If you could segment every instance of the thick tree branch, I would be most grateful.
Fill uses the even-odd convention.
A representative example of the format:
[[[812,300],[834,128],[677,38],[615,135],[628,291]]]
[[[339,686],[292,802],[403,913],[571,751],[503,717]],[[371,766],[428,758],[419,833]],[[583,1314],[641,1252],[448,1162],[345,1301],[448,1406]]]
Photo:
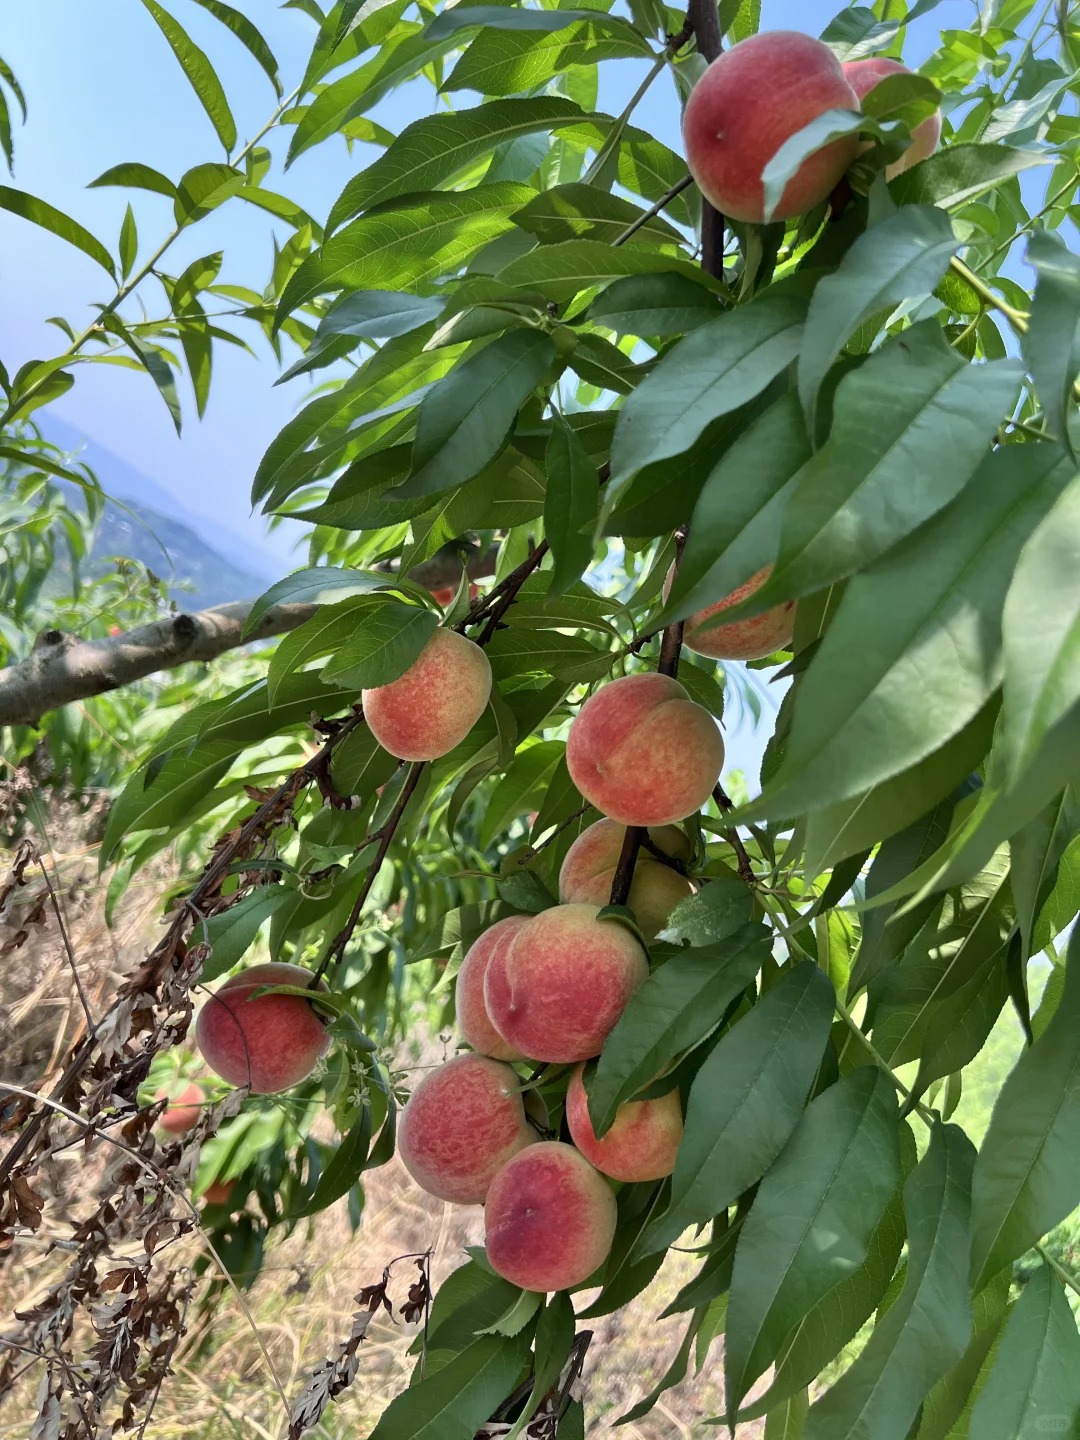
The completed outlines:
[[[151,675],[190,662],[208,662],[238,647],[292,631],[314,614],[317,607],[309,604],[280,605],[267,612],[251,635],[243,632],[253,601],[237,601],[195,613],[170,616],[116,636],[86,642],[57,630],[43,632],[27,659],[0,671],[0,726],[35,724],[50,710],[123,687]],[[449,548],[409,571],[409,578],[432,589],[459,583],[463,566],[458,552]],[[494,573],[496,553],[493,549],[470,556],[467,567],[471,579]]]

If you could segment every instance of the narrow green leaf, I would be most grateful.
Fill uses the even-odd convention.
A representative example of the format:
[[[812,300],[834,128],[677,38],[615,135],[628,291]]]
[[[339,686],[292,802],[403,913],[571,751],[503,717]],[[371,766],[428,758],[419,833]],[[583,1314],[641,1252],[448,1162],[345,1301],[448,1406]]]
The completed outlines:
[[[438,620],[431,611],[418,606],[387,602],[368,613],[350,637],[321,672],[323,680],[350,689],[377,688],[398,679],[417,659],[438,626]]]
[[[112,186],[142,189],[174,199],[176,195],[176,186],[164,175],[148,166],[138,162],[126,162],[109,168],[89,184],[87,188]]]
[[[571,70],[615,59],[651,59],[654,53],[645,38],[625,19],[598,11],[588,12],[568,24],[566,18],[575,12],[563,10],[520,10],[508,7],[489,7],[503,19],[524,17],[562,23],[558,32],[537,37],[534,29],[509,31],[486,27],[471,43],[442,87],[446,92],[473,91],[481,94],[502,96],[533,91]]]
[[[264,615],[277,604],[296,603],[320,605],[332,605],[349,597],[398,588],[393,577],[379,572],[370,572],[327,566],[317,566],[297,571],[277,582],[260,596],[253,605],[245,623],[244,633],[248,637],[255,632]]]
[[[681,335],[719,316],[718,298],[695,281],[677,273],[652,276],[627,276],[608,285],[589,307],[588,318],[621,334],[633,334],[643,338]]]
[[[368,1163],[372,1136],[372,1120],[370,1107],[365,1104],[348,1132],[341,1137],[327,1166],[320,1176],[313,1192],[307,1202],[289,1216],[291,1220],[317,1214],[345,1195],[356,1184]]]
[[[730,937],[749,921],[753,906],[753,897],[743,881],[730,870],[712,879],[696,894],[680,902],[671,913],[659,939],[674,945],[685,944],[695,948],[711,945]]]
[[[798,171],[805,160],[833,142],[855,134],[867,124],[860,112],[829,109],[817,115],[806,125],[783,141],[766,164],[762,173],[762,193],[764,221],[770,223],[781,202],[788,183]]]
[[[459,5],[443,11],[430,22],[425,33],[432,40],[455,36],[465,29],[478,28],[491,28],[508,31],[556,32],[583,21],[596,20],[598,12],[594,10],[565,8],[553,11],[522,9],[497,4],[485,5]]]
[[[155,0],[142,0],[145,6],[163,33],[226,151],[231,151],[237,140],[236,126],[224,91],[211,62],[204,52],[194,44],[179,23]]]
[[[722,1212],[767,1172],[797,1127],[827,1043],[836,999],[828,979],[817,966],[806,962],[784,971],[779,981],[721,1039],[697,1072],[688,1099],[685,1134],[679,1149],[668,1211],[653,1222],[642,1243],[647,1250],[667,1248],[689,1226]],[[755,952],[759,962],[764,956],[760,949]]]
[[[116,274],[114,262],[103,244],[80,224],[47,202],[19,190],[0,185],[0,207],[54,234],[80,250],[94,260],[115,280]]]
[[[138,239],[137,226],[131,205],[127,204],[119,238],[118,252],[121,264],[121,276],[126,279],[131,272],[137,257],[138,247]]]
[[[498,272],[498,278],[506,284],[537,288],[553,302],[565,303],[581,291],[621,277],[674,273],[699,285],[705,295],[713,293],[702,273],[686,259],[656,251],[628,246],[616,249],[600,240],[585,238],[543,245],[512,260]]]
[[[1033,150],[1012,149],[996,144],[949,145],[896,177],[889,186],[891,196],[899,206],[934,205],[944,209],[952,209],[995,187],[1002,181],[1031,167],[1051,163],[1052,156]]]
[[[392,1399],[373,1430],[369,1440],[470,1440],[515,1386],[528,1354],[530,1336],[525,1332],[513,1337],[481,1336],[431,1374]]]
[[[1035,381],[1050,430],[1069,444],[1069,419],[1073,402],[1073,385],[1080,367],[1080,260],[1069,252],[1058,235],[1047,231],[1035,231],[1028,244],[1026,260],[1037,272],[1038,278],[1023,346],[1026,361]]]
[[[210,13],[231,31],[257,62],[267,76],[279,98],[283,95],[276,59],[262,34],[252,22],[238,10],[220,0],[194,0]]]
[[[562,595],[576,583],[592,561],[599,502],[599,484],[596,467],[573,431],[557,413],[553,418],[546,456],[547,485],[544,505],[545,532],[554,560],[550,594]]]
[[[261,886],[251,891],[233,906],[211,917],[198,937],[208,942],[212,953],[203,964],[199,976],[201,984],[207,984],[221,977],[236,965],[254,942],[261,927],[276,911],[295,898],[295,893],[281,884]]]
[[[368,611],[380,604],[378,597],[355,594],[337,603],[324,604],[310,619],[282,638],[270,658],[267,674],[268,692],[271,705],[275,703],[279,690],[287,677],[313,660],[332,653],[343,645]]]
[[[183,226],[199,220],[237,193],[246,183],[242,172],[227,164],[211,162],[194,166],[181,177],[174,201],[174,213],[178,225]]]
[[[1040,916],[1055,887],[1060,865],[1067,849],[1080,832],[1080,803],[1071,788],[1066,790],[1010,838],[1011,881],[1021,933],[1021,960],[1025,966],[1030,956]]]
[[[639,205],[585,183],[574,182],[558,185],[543,191],[513,217],[516,225],[534,235],[545,245],[583,238],[613,244],[645,214]],[[639,226],[627,243],[675,248],[684,245],[683,236],[662,217],[654,216]],[[702,318],[715,318],[720,308],[704,288],[689,281],[685,287],[707,307]],[[665,281],[646,281],[646,286],[654,295],[656,285],[664,286]],[[634,276],[617,284],[642,285]],[[667,277],[678,287],[684,277]],[[595,301],[589,315],[595,314]]]

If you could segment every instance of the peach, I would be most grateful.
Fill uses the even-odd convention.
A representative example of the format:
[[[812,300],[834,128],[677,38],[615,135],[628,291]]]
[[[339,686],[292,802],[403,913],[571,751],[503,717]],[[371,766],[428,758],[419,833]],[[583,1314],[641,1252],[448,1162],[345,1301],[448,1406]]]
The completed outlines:
[[[507,917],[493,925],[478,938],[465,955],[458,973],[456,987],[456,1009],[458,1025],[464,1039],[476,1052],[501,1060],[519,1060],[524,1057],[505,1041],[494,1027],[487,1010],[484,994],[484,980],[492,955],[507,944],[528,920],[528,915]]]
[[[613,1124],[602,1138],[596,1138],[589,1112],[581,1064],[572,1075],[566,1098],[566,1119],[573,1140],[587,1160],[605,1175],[617,1180],[630,1182],[656,1180],[672,1174],[683,1132],[683,1118],[678,1088],[654,1099],[627,1102],[619,1107]]]
[[[235,1187],[235,1180],[224,1181],[217,1179],[208,1186],[201,1198],[207,1205],[222,1205],[227,1203]]]
[[[454,631],[438,628],[411,667],[393,683],[361,692],[364,717],[375,739],[393,756],[409,761],[438,759],[456,747],[468,734],[487,707],[492,683],[490,664],[481,647]]]
[[[200,1108],[205,1099],[204,1091],[196,1084],[189,1083],[175,1095],[169,1097],[169,1092],[164,1089],[158,1090],[154,1100],[169,1099],[169,1104],[157,1121],[159,1128],[169,1134],[179,1135],[188,1131],[195,1125],[201,1113]]]
[[[580,834],[566,854],[559,874],[559,896],[564,903],[587,903],[602,907],[607,905],[626,830],[611,819],[603,819],[590,826]],[[694,892],[693,884],[688,878],[656,858],[644,847],[638,854],[627,902],[646,938],[653,940],[664,927],[673,907]],[[692,854],[690,843],[682,831],[671,825],[654,827],[649,832],[650,841],[674,859],[685,860]]]
[[[886,77],[899,74],[912,74],[909,68],[895,60],[884,57],[872,57],[844,63],[842,67],[845,76],[860,101]],[[902,156],[886,167],[886,178],[890,180],[935,152],[939,144],[942,125],[940,108],[917,125],[912,133],[912,143]]]
[[[688,166],[704,197],[726,218],[759,224],[765,221],[763,171],[786,141],[828,110],[859,110],[858,99],[834,53],[821,41],[794,31],[776,31],[745,38],[710,64],[695,87],[684,110],[682,126]],[[857,154],[858,138],[853,134],[834,141],[807,157],[789,180],[771,217],[780,221],[806,212],[827,198]]]
[[[794,632],[796,603],[792,601],[784,602],[755,616],[703,631],[699,629],[704,621],[746,599],[764,584],[773,569],[768,566],[758,571],[724,598],[691,614],[685,622],[683,644],[693,652],[710,658],[743,661],[763,658],[789,645]],[[674,570],[673,565],[666,577],[663,594],[666,603],[673,582]]]
[[[582,796],[610,818],[631,826],[664,825],[686,818],[703,807],[719,777],[723,765],[724,747],[719,727],[707,710],[692,701],[678,681],[655,672],[624,676],[598,689],[583,705],[571,725],[566,755],[570,776]]]
[[[610,1251],[616,1227],[617,1209],[614,1194],[605,1180],[574,1147],[558,1142],[541,1142],[513,1158],[501,1168],[490,1186],[485,1212],[485,1243],[489,1262],[498,1275],[527,1290],[545,1292],[563,1290],[582,1283],[604,1262]]]
[[[494,1175],[511,1157],[537,1139],[526,1119],[519,1076],[510,1066],[477,1054],[462,1054],[426,1076],[413,1092],[401,1116],[397,1133],[398,1153],[419,1187],[438,1198],[465,1204],[483,1203]]]
[[[456,587],[452,585],[445,586],[430,590],[433,599],[444,609],[452,603],[457,592]]]
[[[597,921],[597,905],[573,904],[550,908],[528,919],[504,947],[498,947],[490,957],[485,976],[484,993],[489,1018],[506,1043],[536,1061],[567,1063],[597,1056],[631,996],[648,978],[647,954],[630,930],[615,921]]]
[[[256,965],[232,977],[214,992],[200,1011],[196,1026],[196,1043],[208,1067],[233,1086],[248,1086],[253,1094],[270,1094],[291,1088],[311,1074],[330,1043],[322,1020],[310,1002],[297,995],[252,995],[256,988],[275,985],[309,986],[313,972],[299,966],[276,962]]]

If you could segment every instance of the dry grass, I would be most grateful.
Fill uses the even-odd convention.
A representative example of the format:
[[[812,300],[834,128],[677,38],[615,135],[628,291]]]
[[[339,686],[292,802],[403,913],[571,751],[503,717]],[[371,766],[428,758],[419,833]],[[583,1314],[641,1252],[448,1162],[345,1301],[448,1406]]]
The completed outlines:
[[[269,1249],[262,1272],[242,1304],[228,1295],[208,1319],[194,1314],[148,1434],[192,1440],[284,1440],[288,1423],[251,1328],[257,1326],[289,1399],[299,1395],[313,1369],[347,1335],[357,1290],[378,1280],[388,1259],[431,1247],[436,1285],[464,1259],[464,1246],[482,1241],[481,1211],[440,1205],[417,1190],[397,1160],[364,1178],[367,1200],[361,1227],[353,1234],[341,1203]],[[700,1263],[692,1256],[672,1252],[650,1288],[621,1313],[590,1323],[595,1333],[584,1374],[588,1435],[614,1434],[613,1422],[654,1387],[678,1349],[687,1317],[655,1318]],[[0,966],[0,1025],[4,1078],[24,1085],[51,1071],[84,1022],[69,965],[52,918]],[[126,899],[114,931],[105,928],[92,857],[75,842],[60,841],[75,832],[71,816],[52,827],[62,881],[62,901],[84,989],[94,1012],[99,1012],[120,978],[155,939],[161,878],[149,876]],[[48,1247],[49,1239],[66,1242],[68,1217],[81,1212],[104,1158],[85,1160],[77,1150],[55,1164],[45,1190],[51,1201],[41,1235],[18,1244],[0,1279],[0,1333],[14,1309],[28,1306],[57,1275],[70,1255]],[[374,1323],[361,1349],[359,1377],[312,1434],[330,1440],[366,1435],[391,1398],[406,1386],[413,1362],[407,1353],[418,1327],[379,1322]],[[700,1373],[667,1393],[649,1416],[618,1431],[627,1440],[702,1440],[720,1433],[704,1419],[722,1412],[722,1347],[714,1343]],[[19,1390],[0,1416],[0,1440],[27,1440],[33,1423],[37,1368],[32,1361]],[[398,1268],[395,1292],[401,1300],[408,1284],[408,1261]],[[740,1426],[740,1440],[762,1435],[760,1425]],[[204,1237],[184,1241],[193,1259]],[[167,1263],[181,1259],[171,1248]]]

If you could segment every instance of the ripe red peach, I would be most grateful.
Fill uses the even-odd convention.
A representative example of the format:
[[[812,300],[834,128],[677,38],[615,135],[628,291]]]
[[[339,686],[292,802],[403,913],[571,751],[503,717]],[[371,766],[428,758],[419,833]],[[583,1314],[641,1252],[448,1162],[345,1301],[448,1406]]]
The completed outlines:
[[[617,1215],[616,1198],[605,1180],[573,1146],[557,1142],[542,1142],[517,1155],[501,1168],[490,1185],[485,1212],[485,1241],[488,1261],[497,1274],[526,1290],[548,1292],[566,1289],[584,1282],[607,1259],[614,1237]]]
[[[399,1156],[420,1188],[441,1199],[464,1204],[483,1204],[494,1174],[513,1156],[537,1138],[526,1119],[521,1090],[521,1079],[510,1066],[480,1055],[463,1053],[427,1075],[412,1093],[399,1122],[397,1138]]]
[[[709,712],[692,700],[679,682],[658,672],[625,676],[599,688],[583,705],[571,725],[566,755],[570,776],[582,796],[610,818],[625,825],[648,826],[669,824],[690,816],[704,805],[719,777],[724,761],[724,746],[719,727]]]
[[[170,1096],[168,1091],[164,1089],[158,1090],[154,1100],[169,1099],[169,1104],[157,1121],[158,1127],[167,1133],[177,1135],[185,1133],[195,1125],[201,1113],[200,1107],[205,1099],[204,1091],[195,1083],[189,1083],[175,1095]]]
[[[494,951],[486,969],[484,993],[488,1014],[500,1036],[518,1052],[538,1061],[566,1063],[597,1056],[630,998],[649,976],[646,953],[630,930],[615,921],[598,921],[596,905],[574,904],[553,907],[530,918],[507,943]]]
[[[889,76],[914,73],[898,61],[884,57],[871,57],[844,63],[842,68],[845,76],[860,101],[884,79]],[[912,143],[900,158],[886,167],[886,178],[890,180],[935,152],[939,144],[942,125],[940,108],[917,125],[912,133]]]
[[[559,877],[559,897],[563,903],[587,903],[603,907],[608,903],[626,829],[612,820],[603,819],[584,829],[565,855]],[[639,850],[627,903],[646,938],[653,940],[664,927],[671,912],[678,903],[693,893],[694,887],[689,878],[655,858],[646,848]],[[649,832],[650,841],[674,859],[686,861],[692,853],[689,840],[676,826],[654,826]]]
[[[456,586],[448,585],[430,590],[432,597],[441,607],[445,608],[452,603],[457,592]]]
[[[619,1107],[613,1124],[602,1138],[597,1139],[589,1113],[582,1066],[575,1069],[566,1096],[566,1119],[573,1140],[587,1160],[605,1175],[617,1180],[630,1182],[660,1179],[673,1173],[678,1149],[683,1135],[683,1118],[678,1088],[654,1099],[627,1102]]]
[[[688,166],[703,195],[725,218],[754,223],[765,221],[763,172],[785,142],[828,110],[859,110],[858,100],[835,55],[823,42],[796,31],[775,31],[748,37],[714,60],[697,83],[684,110],[682,130]],[[857,154],[857,135],[839,138],[806,158],[788,182],[771,217],[778,221],[805,213],[827,198]]]
[[[256,965],[232,977],[210,996],[197,1017],[196,1043],[208,1067],[233,1086],[248,1086],[253,1094],[271,1094],[291,1088],[311,1074],[329,1044],[323,1021],[309,1001],[296,995],[252,995],[257,988],[276,985],[309,986],[313,972],[298,966],[277,962]]]
[[[724,598],[691,614],[685,622],[683,644],[693,652],[710,658],[745,661],[763,658],[789,645],[794,633],[796,602],[787,601],[749,618],[705,630],[699,629],[706,620],[724,610],[739,604],[763,585],[771,572],[772,566],[767,566],[758,571]],[[663,594],[666,603],[674,576],[674,565],[666,577]]]
[[[362,690],[363,715],[375,739],[394,757],[410,761],[437,759],[454,749],[469,733],[488,705],[492,681],[490,665],[483,649],[455,631],[438,628],[411,667],[396,680],[384,686]]]
[[[493,1025],[487,1010],[484,994],[484,981],[488,966],[494,953],[509,943],[511,939],[530,918],[522,915],[509,917],[494,924],[477,939],[465,955],[458,973],[456,987],[456,1010],[458,1026],[465,1041],[477,1052],[504,1061],[519,1060],[524,1057],[505,1041]]]
[[[222,1205],[227,1203],[235,1187],[235,1180],[224,1181],[217,1179],[208,1186],[201,1197],[204,1203],[211,1205]]]

